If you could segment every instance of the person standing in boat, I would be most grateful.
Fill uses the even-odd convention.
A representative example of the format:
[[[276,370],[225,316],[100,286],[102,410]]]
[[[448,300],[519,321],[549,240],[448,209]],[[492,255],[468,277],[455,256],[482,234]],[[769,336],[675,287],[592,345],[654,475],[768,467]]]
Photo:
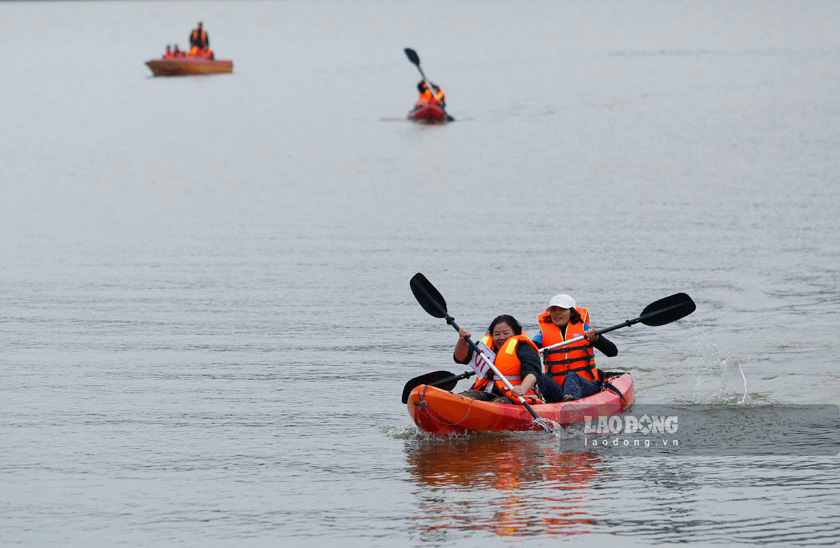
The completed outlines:
[[[417,101],[430,102],[434,101],[440,104],[441,107],[445,108],[445,94],[441,88],[434,83],[430,82],[433,91],[430,91],[425,80],[421,80],[417,86],[419,94],[419,99]]]
[[[198,27],[191,32],[190,37],[190,45],[189,56],[203,58],[213,60],[215,55],[209,45],[209,38],[206,31],[203,28],[203,23],[199,21]]]
[[[189,37],[190,49],[197,48],[200,50],[209,49],[209,38],[206,30],[204,30],[202,22],[198,22],[197,28],[192,30]]]
[[[522,332],[522,327],[516,319],[509,315],[500,315],[493,320],[478,347],[485,346],[496,356],[490,356],[499,372],[506,377],[513,387],[512,392],[500,379],[494,379],[491,370],[484,379],[477,379],[471,388],[460,395],[479,400],[500,403],[519,403],[517,397],[522,396],[530,403],[542,403],[534,389],[541,374],[540,360],[536,345]],[[461,328],[459,332],[459,338],[455,346],[453,358],[456,363],[469,364],[473,358],[473,351],[466,341],[471,335],[467,329]]]
[[[599,336],[589,324],[589,314],[586,308],[576,307],[576,302],[570,295],[560,294],[552,297],[545,311],[538,316],[540,331],[533,340],[534,344],[540,348],[548,347],[581,336],[585,339],[570,344],[544,351],[543,360],[546,373],[538,378],[538,387],[545,401],[550,403],[579,399],[599,392],[603,387],[602,372],[596,368],[593,347],[609,357],[615,357],[618,353],[617,347],[603,336]]]

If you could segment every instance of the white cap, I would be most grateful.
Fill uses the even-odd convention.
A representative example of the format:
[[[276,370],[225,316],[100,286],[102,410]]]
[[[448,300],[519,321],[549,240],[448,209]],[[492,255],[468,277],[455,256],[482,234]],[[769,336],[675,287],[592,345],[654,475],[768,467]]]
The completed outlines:
[[[564,308],[568,309],[576,307],[576,302],[570,295],[564,294],[558,294],[551,298],[548,304],[547,308],[556,307]]]

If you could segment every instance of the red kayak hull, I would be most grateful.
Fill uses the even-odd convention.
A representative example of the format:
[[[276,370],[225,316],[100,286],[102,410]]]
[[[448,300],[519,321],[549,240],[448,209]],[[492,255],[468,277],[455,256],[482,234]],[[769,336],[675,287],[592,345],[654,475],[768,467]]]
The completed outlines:
[[[418,122],[425,123],[442,123],[448,121],[444,109],[436,102],[418,101],[415,105],[414,109],[408,113],[408,119]]]
[[[523,405],[484,402],[465,397],[427,385],[420,385],[409,394],[407,405],[409,414],[420,429],[431,434],[440,435],[462,434],[473,432],[522,431],[542,429]],[[617,414],[630,408],[635,400],[632,376],[628,372],[609,378],[611,384],[622,394],[623,398],[613,391],[605,390],[591,396],[578,400],[558,403],[534,405],[533,409],[541,418],[553,420],[563,426],[585,421],[587,417],[593,417]]]

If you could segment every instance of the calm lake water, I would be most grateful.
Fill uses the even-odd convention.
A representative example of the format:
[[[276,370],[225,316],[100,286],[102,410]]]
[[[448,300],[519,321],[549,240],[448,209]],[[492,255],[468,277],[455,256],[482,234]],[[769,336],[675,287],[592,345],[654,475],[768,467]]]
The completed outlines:
[[[838,404],[840,176],[840,4],[826,1],[452,2],[323,0],[319,1],[0,2],[0,48],[5,58],[0,96],[0,544],[7,546],[269,546],[296,541],[323,546],[696,545],[833,545],[840,525],[838,456],[633,456],[602,448],[582,451],[572,432],[429,439],[416,430],[399,398],[406,380],[436,369],[461,370],[450,360],[455,331],[419,308],[408,287],[410,276],[421,271],[441,290],[456,321],[478,333],[499,313],[513,313],[533,335],[537,316],[553,293],[572,293],[602,328],[636,316],[651,301],[684,290],[698,303],[696,313],[670,326],[625,328],[611,334],[621,353],[600,366],[634,373],[638,404],[752,406]],[[203,20],[218,58],[235,60],[233,75],[154,79],[143,61],[160,56],[167,42],[186,46],[189,30]],[[445,89],[454,124],[431,128],[406,122],[419,74],[401,49],[415,47],[427,75]],[[725,412],[721,431],[751,428],[736,412]]]

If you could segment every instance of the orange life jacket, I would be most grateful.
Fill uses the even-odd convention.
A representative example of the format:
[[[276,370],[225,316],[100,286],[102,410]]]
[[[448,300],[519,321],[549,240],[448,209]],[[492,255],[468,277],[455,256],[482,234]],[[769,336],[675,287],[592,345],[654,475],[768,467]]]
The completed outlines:
[[[516,353],[517,346],[521,343],[527,344],[537,350],[536,346],[525,334],[511,336],[496,353],[494,364],[501,374],[514,386],[520,385],[522,381],[521,370],[521,363]],[[518,398],[514,397],[501,379],[495,379],[495,386],[501,393],[513,402],[518,403]],[[492,380],[486,377],[482,379],[477,379],[472,387],[476,390],[484,390]],[[532,389],[523,396],[529,404],[543,403]],[[480,340],[489,348],[493,348],[493,341],[491,335],[487,334]],[[488,372],[488,376],[493,373]]]
[[[414,106],[415,110],[426,107],[433,106],[441,109],[441,105],[428,95],[421,94],[418,99]]]
[[[545,373],[558,383],[562,385],[565,375],[570,372],[574,372],[591,381],[600,381],[599,374],[596,368],[593,348],[587,340],[583,340],[561,347],[544,351],[543,358]],[[584,325],[590,322],[587,308],[575,307],[581,317],[581,321],[575,324],[568,322],[565,331],[565,337],[562,329],[552,323],[548,311],[541,314],[537,317],[542,333],[542,346],[547,347],[584,334]]]
[[[200,48],[194,45],[189,52],[189,57],[208,58],[208,59],[212,58],[213,53],[211,49],[207,48]]]
[[[207,35],[206,31],[202,28],[201,30],[197,29],[193,30],[190,36],[190,44],[197,44],[202,47],[206,47],[208,44]]]
[[[437,90],[437,93],[433,94],[428,88],[422,93],[420,95],[418,102],[423,100],[441,103],[445,100],[445,93],[440,89]]]
[[[166,52],[165,52],[163,56],[163,59],[171,59],[175,57],[174,53],[170,51]]]

